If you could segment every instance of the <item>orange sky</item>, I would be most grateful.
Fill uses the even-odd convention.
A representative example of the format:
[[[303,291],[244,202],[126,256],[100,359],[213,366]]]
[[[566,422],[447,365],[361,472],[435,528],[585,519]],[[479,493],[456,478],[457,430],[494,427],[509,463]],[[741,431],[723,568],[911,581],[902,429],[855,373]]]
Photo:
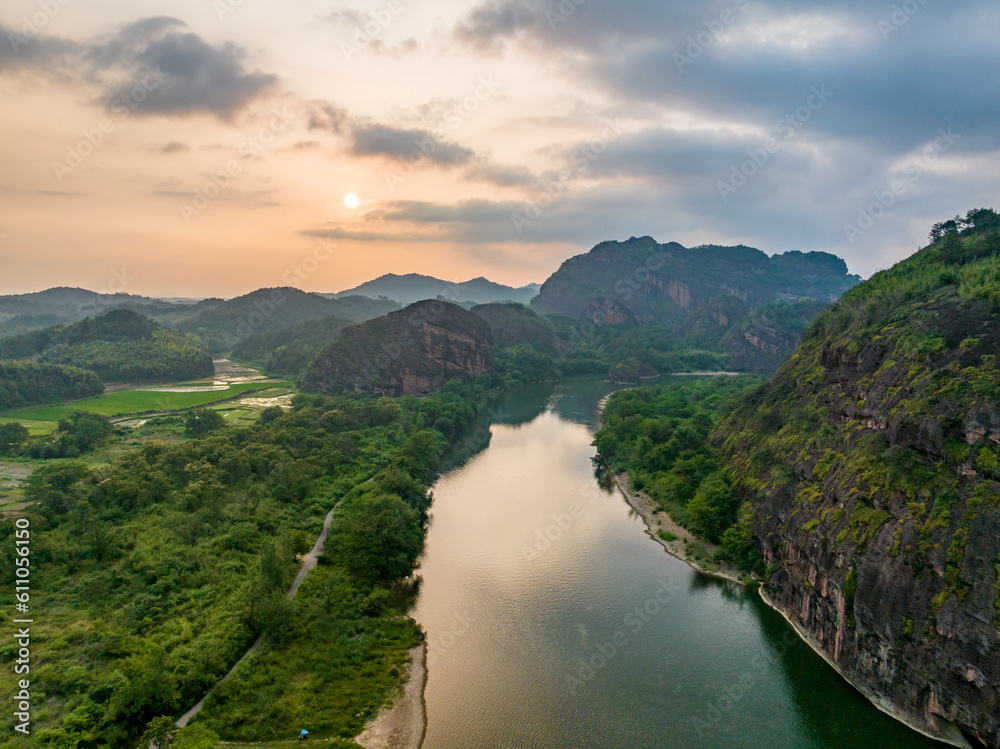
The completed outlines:
[[[875,133],[857,133],[838,106],[861,107],[843,88],[774,154],[736,199],[720,200],[717,184],[773,133],[773,121],[803,102],[810,91],[790,72],[798,54],[826,60],[835,81],[839,70],[830,50],[850,38],[874,55],[894,54],[875,33],[875,19],[852,9],[782,17],[770,4],[706,3],[697,14],[682,4],[636,2],[608,19],[596,0],[530,3],[513,0],[456,3],[440,0],[277,3],[264,0],[165,0],[153,11],[134,1],[12,0],[0,12],[0,196],[0,293],[21,293],[59,285],[151,295],[228,296],[287,282],[314,291],[339,291],[386,272],[421,272],[456,281],[482,275],[514,286],[544,279],[565,259],[604,240],[649,234],[664,242],[753,244],[768,252],[820,249],[842,254],[855,272],[869,273],[914,250],[933,221],[996,195],[996,177],[982,177],[984,159],[996,166],[997,144],[933,118],[883,154]],[[740,55],[759,55],[761,66],[789,65],[787,91],[772,104],[751,99],[728,106],[697,94]],[[937,135],[937,124],[970,134],[941,152],[886,218],[854,245],[842,231],[890,178],[916,163]],[[671,57],[729,9],[736,8],[687,69]],[[627,67],[658,50],[660,65]],[[912,45],[924,44],[916,18],[912,27]],[[345,206],[346,195],[358,196],[357,208]]]

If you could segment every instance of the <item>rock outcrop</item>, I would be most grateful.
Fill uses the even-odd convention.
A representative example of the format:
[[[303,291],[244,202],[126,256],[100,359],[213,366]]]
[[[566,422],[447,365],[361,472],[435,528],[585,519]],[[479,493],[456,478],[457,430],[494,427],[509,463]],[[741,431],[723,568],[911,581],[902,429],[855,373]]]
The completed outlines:
[[[540,312],[576,317],[595,299],[610,298],[629,309],[637,319],[679,323],[723,294],[740,299],[751,310],[777,301],[796,301],[804,297],[827,301],[838,297],[859,282],[859,277],[848,274],[844,260],[829,254],[792,252],[770,257],[760,250],[744,246],[729,247],[709,246],[686,248],[677,243],[659,244],[649,236],[620,242],[602,242],[588,253],[568,259],[543,285],[531,305]]]
[[[432,300],[415,303],[400,311],[343,330],[340,337],[318,354],[307,369],[303,384],[304,389],[323,393],[350,390],[394,396],[429,393],[451,379],[465,379],[493,371],[492,334],[486,321],[458,306],[447,302]]]
[[[752,506],[750,528],[758,535],[769,571],[762,591],[852,683],[879,705],[915,727],[956,744],[1000,748],[1000,374],[996,361],[1000,338],[1000,233],[951,239],[928,248],[858,287],[821,315],[798,350],[768,385],[753,395],[717,428],[714,437],[730,467],[736,489]]]

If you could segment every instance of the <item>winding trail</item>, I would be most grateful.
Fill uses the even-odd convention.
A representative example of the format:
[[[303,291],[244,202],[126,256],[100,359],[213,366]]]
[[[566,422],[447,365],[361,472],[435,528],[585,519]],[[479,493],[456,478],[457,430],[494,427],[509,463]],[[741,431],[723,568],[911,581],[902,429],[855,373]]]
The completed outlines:
[[[285,597],[290,600],[296,595],[301,584],[309,572],[317,566],[319,557],[323,552],[326,538],[335,512],[343,500],[339,500],[325,517],[321,533],[311,551],[306,555],[298,572]],[[176,725],[181,728],[186,727],[192,718],[202,710],[206,700],[212,690],[210,690],[199,702],[177,720]],[[259,647],[263,637],[259,637],[254,643],[243,655],[223,678],[216,685],[223,683],[232,677],[237,668]]]

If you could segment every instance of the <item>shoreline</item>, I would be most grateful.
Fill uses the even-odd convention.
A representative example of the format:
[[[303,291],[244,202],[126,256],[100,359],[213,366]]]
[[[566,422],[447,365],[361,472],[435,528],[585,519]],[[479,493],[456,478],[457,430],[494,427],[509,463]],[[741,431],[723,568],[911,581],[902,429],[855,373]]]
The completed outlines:
[[[704,539],[700,539],[676,524],[668,513],[657,510],[652,499],[642,492],[631,489],[627,474],[614,475],[615,485],[626,501],[643,519],[647,535],[656,541],[670,554],[704,575],[748,587],[735,568],[706,569],[687,556],[683,539],[687,538],[705,547],[707,551],[714,552],[715,546]],[[913,716],[899,712],[892,702],[850,679],[822,648],[818,642],[771,599],[762,585],[757,587],[757,591],[765,604],[775,611],[788,623],[799,638],[828,664],[846,682],[878,710],[923,736],[962,749],[973,749],[957,727],[940,717],[941,722],[952,730],[945,728],[940,735],[932,733],[927,727],[916,724]],[[678,536],[677,541],[669,542],[659,537],[655,531],[661,529],[666,530]]]
[[[627,473],[614,476],[615,485],[630,507],[640,515],[646,528],[646,534],[664,548],[669,554],[686,563],[701,574],[747,587],[742,576],[736,568],[726,564],[711,563],[715,568],[710,568],[690,557],[687,552],[688,544],[698,544],[703,547],[708,555],[713,555],[718,547],[707,540],[698,537],[689,531],[678,525],[668,513],[657,509],[652,499],[642,491],[632,490]],[[675,541],[666,541],[658,535],[658,530],[665,530],[677,537]]]
[[[400,693],[395,696],[391,704],[382,707],[376,717],[366,725],[364,731],[353,740],[364,749],[421,749],[426,732],[427,724],[427,712],[424,694],[427,680],[427,639],[410,651],[411,661],[407,669],[407,674]]]
[[[940,721],[953,730],[944,730],[941,735],[932,734],[926,727],[918,726],[911,720],[912,716],[898,711],[892,701],[853,681],[843,671],[829,656],[816,640],[769,597],[762,585],[759,591],[762,601],[785,619],[799,638],[823,659],[846,682],[881,712],[896,720],[916,732],[930,739],[963,749],[972,749],[971,745],[961,733],[960,729],[941,717]],[[950,736],[942,735],[945,733],[953,734]]]

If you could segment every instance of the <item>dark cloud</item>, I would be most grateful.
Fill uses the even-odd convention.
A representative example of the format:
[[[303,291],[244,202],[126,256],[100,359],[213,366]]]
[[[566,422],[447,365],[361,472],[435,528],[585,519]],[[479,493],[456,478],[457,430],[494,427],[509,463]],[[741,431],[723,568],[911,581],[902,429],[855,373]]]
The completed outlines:
[[[308,130],[320,130],[340,134],[346,124],[348,115],[346,110],[337,107],[325,100],[317,100],[308,103],[308,115],[307,126]]]
[[[533,184],[538,179],[525,167],[490,164],[481,164],[471,168],[466,172],[465,177],[470,180],[487,182],[502,187],[515,187]]]
[[[183,143],[177,141],[173,141],[155,149],[158,153],[170,154],[182,152],[190,150],[189,146]]]
[[[250,103],[275,89],[278,83],[278,76],[245,69],[245,50],[234,44],[212,45],[193,32],[179,19],[168,17],[151,17],[128,24],[106,38],[84,43],[38,35],[22,44],[3,29],[8,42],[0,48],[0,71],[45,74],[76,86],[87,84],[101,90],[96,102],[108,110],[133,116],[160,116],[177,117],[195,114],[208,114],[229,122]]]
[[[352,132],[353,138],[352,153],[362,156],[385,156],[396,159],[405,159],[412,163],[426,162],[446,167],[460,166],[471,163],[476,157],[476,153],[471,149],[446,140],[429,131],[421,129],[402,129],[380,124],[356,124]]]

